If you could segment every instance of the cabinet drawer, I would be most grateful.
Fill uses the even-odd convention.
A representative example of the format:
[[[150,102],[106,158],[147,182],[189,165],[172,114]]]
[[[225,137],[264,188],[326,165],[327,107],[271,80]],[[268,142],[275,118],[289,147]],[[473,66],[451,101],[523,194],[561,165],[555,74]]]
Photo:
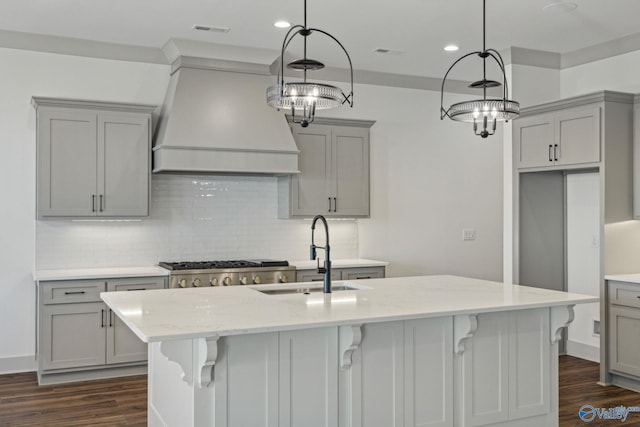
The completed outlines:
[[[102,281],[89,281],[72,281],[45,282],[40,284],[41,299],[43,304],[77,303],[101,301],[99,294],[106,290],[106,282]]]
[[[609,282],[608,291],[609,300],[611,304],[640,308],[640,285],[617,282]]]
[[[107,291],[136,291],[140,290],[163,289],[165,286],[165,281],[164,277],[150,277],[148,278],[134,278],[112,279],[108,281]]]
[[[349,280],[366,279],[381,278],[385,277],[385,267],[367,267],[365,268],[348,268],[342,270],[342,280]]]

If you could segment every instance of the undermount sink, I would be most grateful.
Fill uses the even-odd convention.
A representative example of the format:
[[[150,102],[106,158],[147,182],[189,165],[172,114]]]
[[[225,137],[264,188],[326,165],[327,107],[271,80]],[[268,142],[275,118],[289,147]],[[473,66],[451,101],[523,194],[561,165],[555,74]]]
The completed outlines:
[[[279,285],[261,288],[260,286],[254,286],[251,288],[264,294],[269,295],[302,294],[307,295],[314,293],[321,293],[324,287],[320,284],[303,284],[305,285],[287,286]],[[344,283],[341,284],[336,284],[332,286],[332,292],[341,291],[352,291],[364,289],[368,289],[367,287]]]

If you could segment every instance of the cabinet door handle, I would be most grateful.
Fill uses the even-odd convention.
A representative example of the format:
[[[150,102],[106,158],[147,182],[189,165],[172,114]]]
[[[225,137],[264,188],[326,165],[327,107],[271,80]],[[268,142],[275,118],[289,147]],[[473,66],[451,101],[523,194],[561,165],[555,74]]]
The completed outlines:
[[[552,145],[549,145],[548,148],[549,148],[548,155],[548,159],[551,163],[553,161],[552,152]]]
[[[113,312],[110,308],[109,311],[109,327],[113,327]]]
[[[66,290],[65,295],[78,295],[85,294],[85,291],[67,291]]]
[[[96,212],[96,197],[95,195],[91,195],[91,198],[92,212]]]
[[[558,144],[554,144],[554,160],[557,161],[558,161],[558,154],[559,148]]]
[[[331,197],[328,197],[328,201],[329,205],[328,211],[330,214],[331,210]]]
[[[104,328],[105,319],[104,321],[105,310],[103,309],[101,309],[101,328]]]
[[[333,212],[337,212],[337,198],[335,197],[333,198],[334,204],[334,208]]]
[[[99,211],[102,212],[103,212],[103,200],[104,196],[101,194],[99,197]]]

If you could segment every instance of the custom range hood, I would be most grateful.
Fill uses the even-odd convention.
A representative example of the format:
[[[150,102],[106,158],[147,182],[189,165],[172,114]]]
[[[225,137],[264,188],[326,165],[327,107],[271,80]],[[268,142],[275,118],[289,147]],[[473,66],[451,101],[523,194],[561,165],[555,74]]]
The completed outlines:
[[[153,172],[203,173],[258,174],[278,175],[298,173],[298,151],[284,114],[273,109],[264,102],[265,90],[272,82],[273,78],[268,71],[268,67],[255,66],[242,68],[228,61],[217,62],[216,69],[211,69],[210,62],[199,58],[180,57],[173,63],[170,81],[154,139],[153,157],[154,161]]]

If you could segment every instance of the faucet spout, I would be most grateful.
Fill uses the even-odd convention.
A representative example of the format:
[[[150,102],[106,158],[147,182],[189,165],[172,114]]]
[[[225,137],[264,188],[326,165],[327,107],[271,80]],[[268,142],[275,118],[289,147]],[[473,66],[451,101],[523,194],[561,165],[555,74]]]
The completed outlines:
[[[310,256],[310,260],[318,259],[318,273],[324,273],[323,288],[323,293],[331,293],[331,266],[330,255],[329,232],[328,225],[325,217],[321,215],[316,215],[313,219],[311,227],[312,233],[311,237]],[[325,229],[325,247],[316,246],[314,238],[316,221],[320,220],[323,224]],[[324,266],[319,268],[319,260],[317,257],[317,249],[324,249],[325,255]]]

